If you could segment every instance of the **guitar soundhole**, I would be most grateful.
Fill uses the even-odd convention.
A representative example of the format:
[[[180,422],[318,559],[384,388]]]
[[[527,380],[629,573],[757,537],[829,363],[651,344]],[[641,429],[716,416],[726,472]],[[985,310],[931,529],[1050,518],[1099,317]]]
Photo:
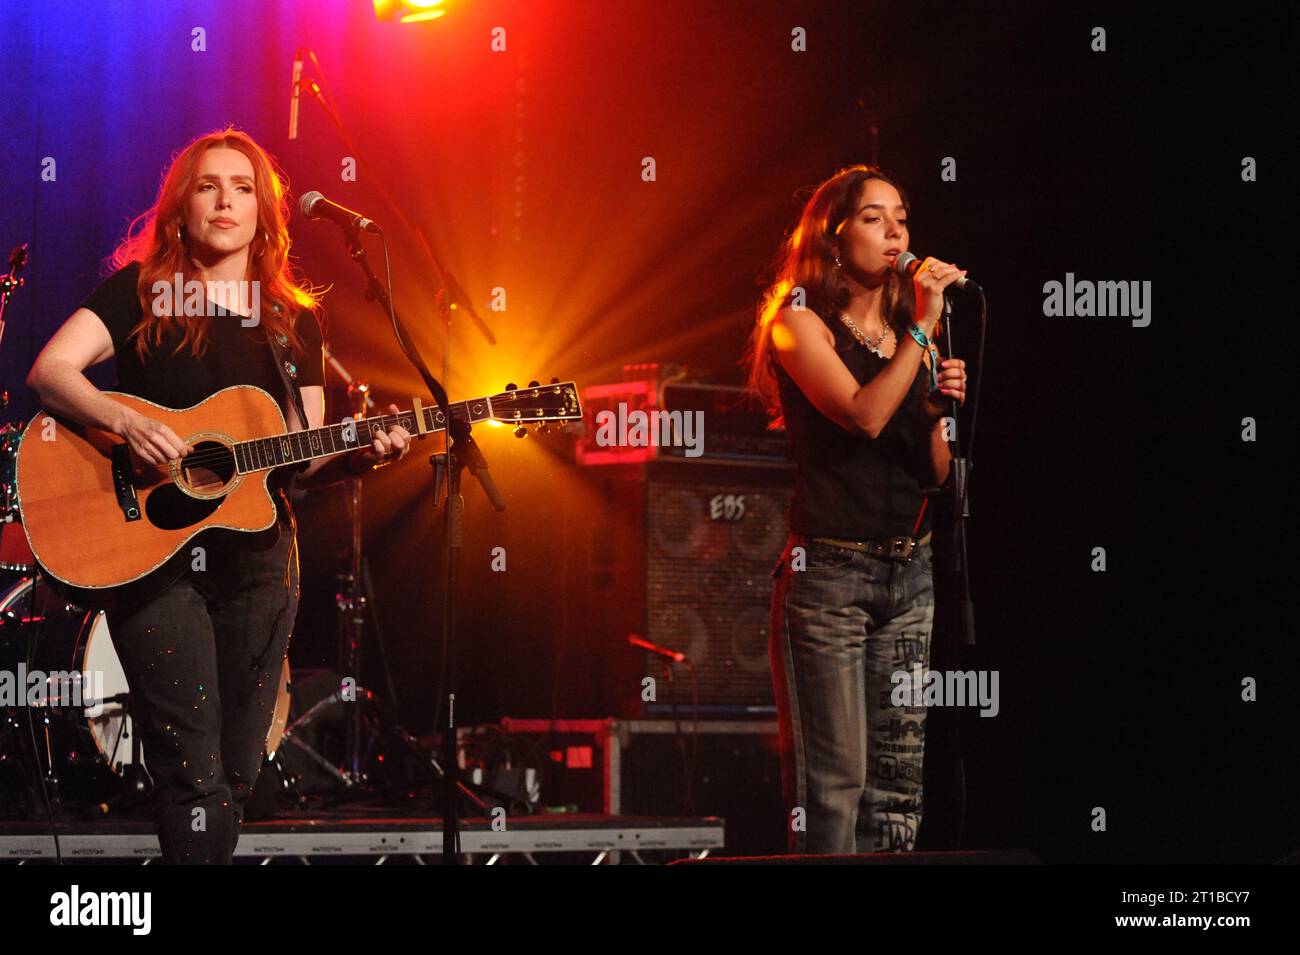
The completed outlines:
[[[202,499],[192,497],[183,492],[175,485],[169,482],[158,486],[147,498],[144,509],[147,520],[155,527],[166,530],[177,530],[191,527],[206,519],[220,507],[226,499],[222,497]]]
[[[182,460],[181,473],[181,483],[189,490],[202,495],[219,494],[231,481],[237,472],[233,451],[228,446],[214,441],[199,441],[191,453]]]

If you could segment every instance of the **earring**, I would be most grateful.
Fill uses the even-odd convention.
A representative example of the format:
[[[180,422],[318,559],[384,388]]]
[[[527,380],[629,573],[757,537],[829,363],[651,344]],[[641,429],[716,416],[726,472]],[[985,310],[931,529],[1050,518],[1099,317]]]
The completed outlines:
[[[840,269],[842,266],[840,256],[837,250],[835,253],[835,265],[836,269]]]
[[[182,225],[178,220],[176,227],[176,231],[178,243],[183,245],[184,241],[182,231]]]

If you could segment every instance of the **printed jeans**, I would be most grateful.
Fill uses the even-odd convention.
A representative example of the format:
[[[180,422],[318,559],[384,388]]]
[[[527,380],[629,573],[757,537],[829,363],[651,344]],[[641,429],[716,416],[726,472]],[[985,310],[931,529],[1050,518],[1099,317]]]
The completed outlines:
[[[792,853],[855,853],[913,850],[921,822],[925,707],[895,706],[891,700],[894,672],[928,667],[934,605],[932,549],[928,536],[906,564],[792,536],[775,568],[770,650],[779,725],[783,790]],[[791,551],[796,545],[805,548],[805,569],[791,569]]]
[[[267,549],[251,549],[264,544],[266,539],[240,533],[241,540],[196,538],[186,549],[203,542],[205,570],[190,569],[162,593],[139,606],[108,614],[111,637],[128,681],[147,768],[156,788],[159,839],[165,864],[230,864],[239,838],[243,809],[260,771],[298,601],[298,563],[294,529],[281,521],[279,540]]]

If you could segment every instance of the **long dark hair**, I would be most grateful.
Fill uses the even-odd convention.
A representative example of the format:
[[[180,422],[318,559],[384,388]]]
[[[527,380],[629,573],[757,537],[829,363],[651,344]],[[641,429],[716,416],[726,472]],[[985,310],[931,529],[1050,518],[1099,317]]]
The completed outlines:
[[[910,204],[903,189],[879,167],[858,164],[843,169],[817,186],[804,206],[793,229],[787,235],[770,266],[771,277],[758,307],[757,319],[745,358],[750,393],[779,424],[781,413],[770,334],[771,324],[781,309],[795,301],[795,296],[802,290],[802,304],[826,321],[836,335],[836,341],[851,345],[835,317],[850,303],[851,292],[835,259],[840,252],[839,232],[858,210],[864,183],[875,178],[897,188],[905,209],[910,212]],[[882,315],[898,335],[912,319],[914,308],[913,283],[891,272],[883,289]]]

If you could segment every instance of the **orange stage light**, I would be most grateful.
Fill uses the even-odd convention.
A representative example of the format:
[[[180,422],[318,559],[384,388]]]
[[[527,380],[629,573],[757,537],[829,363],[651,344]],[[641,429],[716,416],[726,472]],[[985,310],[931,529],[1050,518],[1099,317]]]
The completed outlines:
[[[394,20],[404,23],[432,20],[441,17],[446,13],[446,9],[435,9],[443,6],[444,0],[372,0],[376,18],[381,21]]]

